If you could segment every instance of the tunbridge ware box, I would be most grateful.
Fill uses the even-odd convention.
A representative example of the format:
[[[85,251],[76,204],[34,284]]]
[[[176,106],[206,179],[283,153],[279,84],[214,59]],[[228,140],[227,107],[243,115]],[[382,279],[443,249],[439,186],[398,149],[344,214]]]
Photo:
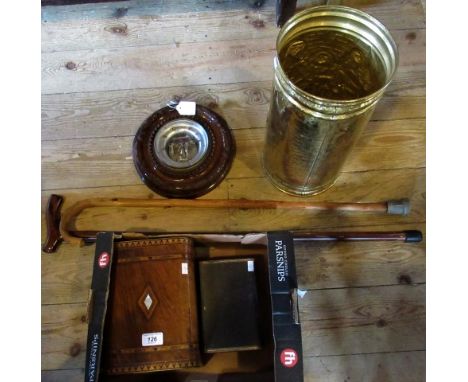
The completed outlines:
[[[303,382],[303,374],[301,330],[298,311],[297,290],[293,238],[288,231],[255,234],[235,235],[220,234],[206,235],[193,234],[156,236],[146,239],[126,241],[116,240],[113,233],[99,233],[97,238],[92,282],[88,307],[88,337],[85,370],[85,381],[161,381],[207,382],[250,381]]]

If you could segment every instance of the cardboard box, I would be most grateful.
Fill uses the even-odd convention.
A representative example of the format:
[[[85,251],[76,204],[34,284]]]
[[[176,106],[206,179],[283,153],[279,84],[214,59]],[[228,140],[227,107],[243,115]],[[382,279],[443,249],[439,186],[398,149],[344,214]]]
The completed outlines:
[[[301,331],[297,301],[297,283],[292,235],[287,231],[260,234],[232,235],[207,235],[187,234],[182,236],[194,238],[195,244],[196,259],[201,260],[232,258],[254,258],[255,262],[258,287],[259,309],[259,328],[262,341],[260,350],[224,352],[203,355],[203,366],[198,367],[123,376],[108,376],[100,372],[104,328],[106,321],[106,311],[110,280],[112,276],[112,262],[114,237],[112,233],[99,233],[97,237],[93,275],[88,314],[88,339],[84,381],[91,382],[110,380],[127,381],[173,381],[196,382],[246,381],[303,382],[303,370]],[[159,237],[171,236],[166,234]]]

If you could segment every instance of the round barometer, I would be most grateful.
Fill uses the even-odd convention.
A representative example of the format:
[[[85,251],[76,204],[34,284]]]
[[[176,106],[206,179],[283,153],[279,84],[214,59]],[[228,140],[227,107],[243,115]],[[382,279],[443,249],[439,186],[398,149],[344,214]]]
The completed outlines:
[[[172,106],[165,107],[152,114],[140,127],[133,142],[133,158],[138,173],[145,184],[155,192],[166,197],[179,198],[194,198],[207,193],[217,186],[226,175],[231,166],[235,151],[234,139],[225,120],[215,112],[203,106],[196,105],[195,115],[182,115]]]

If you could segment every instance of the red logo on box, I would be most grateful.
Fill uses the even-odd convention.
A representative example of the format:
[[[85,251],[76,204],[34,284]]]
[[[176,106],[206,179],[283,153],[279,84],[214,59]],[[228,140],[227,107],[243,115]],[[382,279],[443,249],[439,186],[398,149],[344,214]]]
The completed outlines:
[[[297,352],[293,349],[289,348],[285,348],[281,353],[280,356],[280,360],[283,366],[290,368],[294,367],[297,364],[298,360],[298,356]]]
[[[98,259],[98,263],[100,268],[105,268],[109,264],[110,258],[109,254],[106,252],[102,252],[99,257]]]

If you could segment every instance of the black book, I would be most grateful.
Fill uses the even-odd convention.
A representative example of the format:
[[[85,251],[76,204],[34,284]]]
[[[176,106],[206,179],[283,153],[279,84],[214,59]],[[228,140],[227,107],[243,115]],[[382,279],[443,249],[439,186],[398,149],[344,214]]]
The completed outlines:
[[[255,350],[260,349],[258,298],[255,271],[255,261],[251,258],[201,261],[199,265],[201,302],[201,315],[204,352],[211,353],[229,351]]]

